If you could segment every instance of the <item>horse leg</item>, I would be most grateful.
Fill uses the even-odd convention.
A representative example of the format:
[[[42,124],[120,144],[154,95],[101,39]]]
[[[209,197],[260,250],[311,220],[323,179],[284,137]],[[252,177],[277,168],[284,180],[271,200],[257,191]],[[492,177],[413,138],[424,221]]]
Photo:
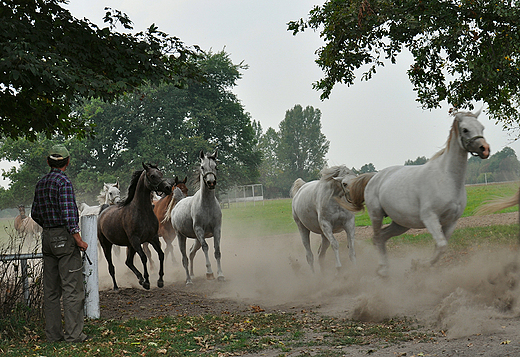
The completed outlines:
[[[379,266],[376,273],[382,277],[388,277],[388,261],[386,249],[386,243],[389,238],[399,235],[407,231],[409,228],[401,226],[394,222],[382,229],[381,229],[385,213],[384,212],[377,201],[371,203],[369,207],[367,202],[367,208],[372,222],[373,232],[373,243],[379,252],[380,258]]]
[[[161,244],[159,240],[158,236],[155,236],[150,242],[158,254],[159,258],[160,265],[159,272],[159,279],[157,283],[158,288],[162,288],[164,285],[163,277],[164,273],[164,256],[165,256],[161,248]]]
[[[127,252],[127,258],[125,263],[136,276],[139,280],[139,284],[143,286],[147,291],[150,287],[148,272],[146,267],[147,259],[142,249],[138,252],[134,246],[129,246]],[[133,263],[134,257],[137,252],[141,258],[143,266],[144,272],[144,277],[138,270]]]
[[[434,265],[446,251],[448,242],[447,240],[453,232],[456,226],[456,221],[449,224],[444,227],[442,227],[436,215],[432,214],[429,214],[428,217],[423,219],[423,222],[428,230],[432,235],[436,243],[435,253],[430,261],[430,265]]]
[[[189,266],[190,276],[193,277],[194,277],[194,258],[196,254],[196,253],[201,247],[201,245],[197,238],[195,241],[191,248],[190,247],[189,262]]]
[[[322,244],[320,247],[319,258],[320,266],[323,272],[325,252],[330,244],[335,254],[335,258],[336,262],[335,265],[336,269],[336,273],[338,273],[342,267],[340,259],[339,250],[339,244],[335,237],[334,238],[332,226],[330,222],[319,218],[320,223],[320,227],[322,231]]]
[[[330,241],[325,234],[321,234],[322,241],[318,249],[318,261],[320,266],[320,270],[323,274],[325,271],[325,256],[326,252],[331,244]],[[338,268],[337,265],[336,268]],[[338,260],[336,263],[337,264]]]
[[[171,255],[171,259],[173,264],[175,265],[176,263],[175,256],[174,258],[174,253],[173,242],[175,238],[175,234],[174,234],[170,236],[169,233],[162,236],[166,244],[165,251],[164,250],[165,256],[165,261],[169,255]]]
[[[310,267],[312,272],[315,273],[314,266],[314,257],[311,249],[310,240],[310,232],[298,219],[296,222],[299,230],[302,242],[306,251],[306,259]]]
[[[221,267],[221,255],[220,244],[221,232],[220,227],[217,229],[215,229],[214,234],[214,256],[216,260],[217,264],[217,277],[218,281],[222,281],[225,280]]]
[[[350,261],[354,263],[356,262],[355,243],[355,216],[352,214],[346,221],[344,225],[344,229],[347,235],[347,242],[349,251],[349,255]]]
[[[114,290],[118,290],[118,286],[116,282],[115,275],[115,268],[113,264],[111,250],[112,252],[112,243],[109,242],[103,235],[99,235],[99,231],[98,233],[99,239],[101,247],[103,251],[108,264],[108,269],[113,281],[113,288]]]
[[[194,231],[197,237],[197,239],[200,244],[203,251],[205,255],[206,263],[206,278],[209,280],[214,279],[214,275],[212,270],[211,263],[209,257],[209,248],[207,243],[205,239],[204,229],[201,227],[195,227]],[[190,251],[190,258],[195,255],[196,250],[192,253],[191,249]],[[193,251],[193,246],[192,249]]]
[[[188,268],[188,258],[186,252],[186,241],[187,237],[179,233],[178,232],[177,237],[182,258],[182,263],[185,269],[186,273],[186,285],[193,285],[193,283],[190,276]]]
[[[149,247],[149,243],[148,242],[144,242],[142,245],[142,249],[147,257],[147,258],[150,262],[150,268],[152,269],[154,268],[154,264],[152,259],[151,252]]]

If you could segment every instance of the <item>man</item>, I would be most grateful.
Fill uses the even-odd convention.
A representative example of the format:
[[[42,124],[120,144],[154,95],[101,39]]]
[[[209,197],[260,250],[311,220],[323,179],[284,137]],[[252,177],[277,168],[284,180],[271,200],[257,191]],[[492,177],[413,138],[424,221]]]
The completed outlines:
[[[70,162],[70,156],[68,151],[63,145],[54,145],[46,161],[51,168],[50,172],[37,182],[31,213],[32,218],[43,228],[42,238],[44,299],[44,309],[46,325],[45,330],[48,342],[64,341],[71,342],[84,342],[90,338],[82,332],[84,323],[84,302],[85,298],[81,251],[85,251],[89,245],[81,239],[79,224],[79,216],[72,183],[64,172]],[[63,297],[64,327],[61,318],[61,298]]]

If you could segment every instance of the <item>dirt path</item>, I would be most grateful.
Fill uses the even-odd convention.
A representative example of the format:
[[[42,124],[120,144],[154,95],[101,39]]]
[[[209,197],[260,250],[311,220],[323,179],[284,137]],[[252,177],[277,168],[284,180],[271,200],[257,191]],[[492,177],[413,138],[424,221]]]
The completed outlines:
[[[184,286],[184,273],[178,262],[166,265],[165,288],[146,291],[137,285],[135,277],[121,261],[116,267],[116,276],[122,289],[118,292],[110,292],[111,283],[106,271],[104,258],[100,258],[101,306],[101,317],[109,319],[146,318],[163,315],[187,315],[232,313],[239,314],[251,314],[258,305],[266,311],[287,311],[302,317],[310,313],[366,320],[379,320],[396,316],[405,316],[418,320],[423,330],[435,334],[435,339],[428,343],[402,343],[398,345],[371,344],[366,346],[340,347],[328,352],[316,348],[295,349],[285,355],[296,356],[302,353],[356,356],[520,356],[520,308],[516,305],[520,294],[520,266],[516,249],[506,247],[481,247],[433,268],[422,268],[413,262],[426,261],[432,253],[430,249],[402,249],[390,252],[391,278],[383,280],[376,276],[377,258],[370,243],[370,227],[356,229],[357,264],[349,263],[346,252],[342,252],[344,267],[341,275],[335,276],[333,270],[312,275],[307,264],[299,236],[295,234],[258,239],[253,231],[250,237],[233,238],[228,236],[223,242],[223,267],[227,282],[221,283],[203,280],[204,266],[203,254],[198,255],[195,262],[195,278],[193,287]],[[479,216],[459,219],[458,227],[514,224],[518,223],[518,213]],[[279,356],[280,350],[263,352],[267,356]],[[333,264],[333,255],[330,251],[327,255],[328,263]],[[157,275],[153,270],[151,276],[152,284]],[[317,244],[319,240],[313,237],[313,243]],[[178,247],[175,258],[179,259]]]

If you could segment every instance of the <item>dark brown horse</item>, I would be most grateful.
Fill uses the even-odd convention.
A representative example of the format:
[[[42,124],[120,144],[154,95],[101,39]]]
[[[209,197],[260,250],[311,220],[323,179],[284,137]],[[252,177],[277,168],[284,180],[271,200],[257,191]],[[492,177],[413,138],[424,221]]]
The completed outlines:
[[[150,288],[149,276],[147,268],[147,258],[142,248],[142,243],[150,242],[159,255],[160,265],[158,287],[163,287],[163,270],[164,254],[161,248],[157,232],[158,232],[159,222],[153,211],[150,195],[152,191],[157,191],[161,186],[165,186],[162,172],[152,165],[143,163],[144,170],[134,172],[128,191],[128,197],[121,203],[103,208],[98,218],[98,237],[108,263],[109,272],[113,280],[114,290],[118,289],[115,277],[115,271],[111,254],[112,245],[127,246],[127,254],[126,265],[132,270],[139,280],[140,284],[146,289]],[[133,264],[133,260],[136,253],[140,256],[143,265],[144,277]],[[171,190],[170,186],[169,191],[163,187],[168,195]]]

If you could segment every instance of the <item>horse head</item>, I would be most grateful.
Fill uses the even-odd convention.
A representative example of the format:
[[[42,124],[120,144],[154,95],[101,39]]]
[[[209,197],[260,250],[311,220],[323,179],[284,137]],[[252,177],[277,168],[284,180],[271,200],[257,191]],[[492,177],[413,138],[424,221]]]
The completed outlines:
[[[105,184],[106,191],[105,198],[105,203],[112,205],[118,203],[121,199],[120,194],[119,183],[117,182],[114,184]]]
[[[459,139],[459,143],[464,150],[474,156],[478,156],[483,159],[487,159],[490,154],[490,147],[483,135],[484,126],[477,120],[480,113],[480,110],[474,114],[470,112],[459,112],[455,114],[454,124],[453,127]]]
[[[333,181],[334,182],[338,184],[341,188],[341,192],[340,196],[344,196],[347,201],[347,202],[351,202],[349,184],[350,184],[352,180],[356,179],[357,175],[352,171],[348,169],[344,168],[341,172],[339,176],[332,177]]]
[[[174,182],[172,179],[166,178],[162,180],[157,189],[157,191],[158,191],[166,195],[167,195],[171,194],[174,187]]]
[[[145,171],[145,187],[152,191],[158,191],[160,186],[165,184],[163,181],[163,173],[155,165],[149,164],[145,164],[143,161],[142,165]],[[170,191],[171,193],[171,188]]]
[[[25,206],[23,205],[19,205],[18,208],[20,217],[22,218],[20,219],[25,219],[26,217]]]
[[[188,193],[188,187],[186,186],[187,180],[187,176],[185,177],[183,181],[179,181],[178,177],[176,176],[175,178],[174,187],[179,188],[186,197]]]
[[[216,160],[218,152],[217,150],[211,155],[205,155],[202,149],[200,152],[201,165],[200,166],[200,173],[202,180],[208,189],[215,189],[217,181],[216,164]]]

